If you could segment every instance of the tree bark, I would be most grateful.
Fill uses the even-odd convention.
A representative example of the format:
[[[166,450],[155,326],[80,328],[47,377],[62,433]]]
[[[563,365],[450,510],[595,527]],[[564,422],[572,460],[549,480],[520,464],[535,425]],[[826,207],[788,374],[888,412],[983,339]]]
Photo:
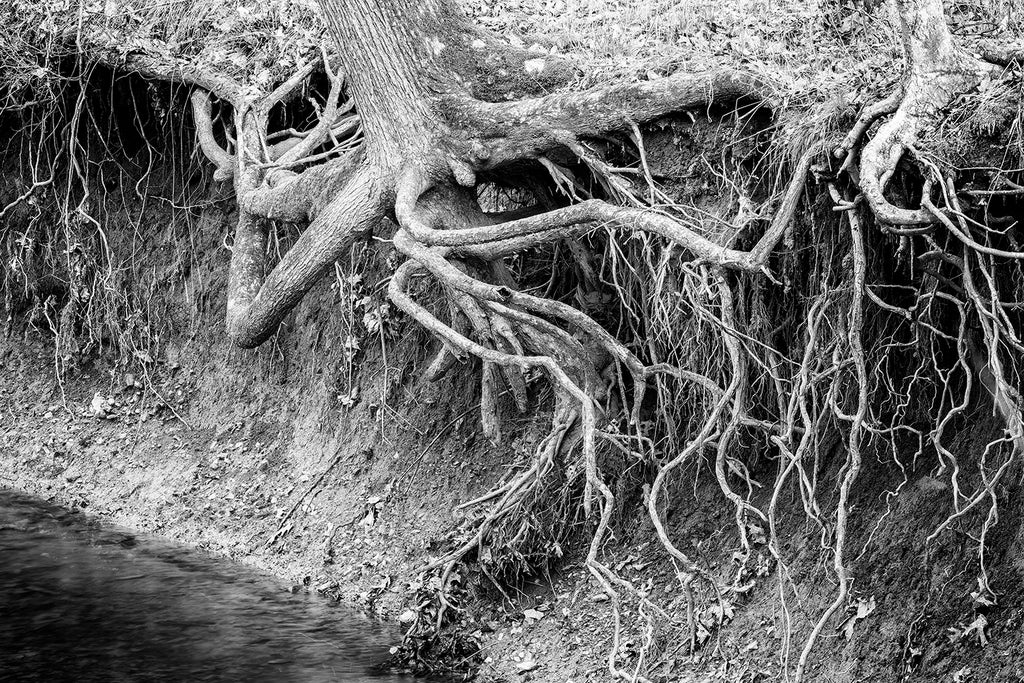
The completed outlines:
[[[238,346],[250,348],[260,345],[274,333],[282,320],[334,263],[348,250],[358,237],[373,230],[384,211],[382,179],[376,169],[364,163],[354,171],[346,184],[302,234],[268,276],[264,279],[267,243],[267,221],[245,211],[240,212],[230,270],[227,309],[228,332]]]
[[[368,154],[372,164],[395,170],[402,162],[428,157],[432,148],[448,137],[449,130],[432,105],[440,95],[466,95],[447,65],[469,32],[469,26],[457,8],[447,0],[320,0],[320,7],[340,52],[344,71],[366,131]]]

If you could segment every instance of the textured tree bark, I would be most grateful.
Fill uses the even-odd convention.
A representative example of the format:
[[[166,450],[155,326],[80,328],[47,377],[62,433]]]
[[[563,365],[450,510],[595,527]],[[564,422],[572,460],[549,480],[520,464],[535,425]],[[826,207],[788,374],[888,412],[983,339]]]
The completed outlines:
[[[349,249],[356,239],[374,228],[384,211],[383,198],[385,193],[377,170],[364,164],[354,172],[345,185],[302,234],[298,240],[265,279],[267,220],[242,210],[237,228],[231,263],[227,309],[228,333],[238,345],[247,348],[258,346],[273,334],[282,320],[333,264]]]
[[[229,281],[228,332],[238,345],[252,347],[265,341],[308,289],[356,238],[393,210],[401,229],[430,247],[439,230],[467,230],[494,223],[479,209],[474,196],[458,187],[475,187],[477,171],[542,156],[554,148],[573,149],[582,136],[622,129],[680,110],[763,93],[763,83],[734,71],[678,75],[650,83],[595,88],[589,91],[499,103],[480,101],[475,81],[486,64],[512,64],[524,56],[473,27],[450,0],[320,0],[321,8],[338,49],[347,87],[366,136],[359,162],[332,162],[323,168],[267,177],[266,115],[276,94],[251,107],[235,106],[239,141],[232,173],[240,207]],[[752,260],[742,253],[720,247],[669,218],[608,206],[492,226],[494,239],[465,253],[492,259],[540,243],[573,236],[612,215],[617,222],[676,240],[698,257],[726,267],[754,270],[762,268],[766,253]],[[311,225],[277,266],[265,277],[267,220],[312,220]],[[209,124],[209,101],[198,95],[195,100],[202,147],[225,176],[230,156],[215,144]],[[509,329],[493,311],[490,324]],[[332,122],[323,119],[316,130],[326,130]],[[462,306],[469,319],[484,319]],[[532,300],[532,307],[541,312],[546,306]]]
[[[366,131],[368,156],[373,164],[389,169],[430,156],[432,149],[450,136],[449,127],[442,121],[433,104],[440,95],[467,95],[449,66],[471,29],[455,5],[447,0],[320,0],[320,6],[340,52],[349,87]]]
[[[453,5],[442,0],[372,2],[368,0],[322,0],[321,7],[339,50],[350,97],[354,100],[365,135],[365,150],[355,164],[334,163],[321,179],[316,171],[287,179],[278,187],[267,186],[262,164],[265,145],[259,135],[266,127],[265,114],[259,106],[241,114],[240,152],[236,155],[235,188],[241,204],[229,278],[228,333],[239,346],[254,347],[266,340],[309,289],[358,236],[372,230],[393,204],[397,172],[410,164],[424,167],[426,174],[439,177],[447,172],[442,142],[452,136],[433,104],[438,96],[459,94],[458,78],[444,66],[453,39],[468,33],[468,26]],[[269,218],[312,221],[298,241],[265,278],[267,222]],[[225,162],[215,146],[207,153],[221,166]],[[210,147],[211,136],[203,129],[204,148]],[[325,119],[319,127],[328,128],[331,122]]]

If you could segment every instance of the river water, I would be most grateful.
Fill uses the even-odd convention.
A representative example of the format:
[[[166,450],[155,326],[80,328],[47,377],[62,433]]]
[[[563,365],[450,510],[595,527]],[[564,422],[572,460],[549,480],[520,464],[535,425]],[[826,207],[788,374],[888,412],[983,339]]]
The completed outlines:
[[[0,490],[0,680],[21,683],[94,682],[297,682],[394,683],[412,680],[378,672],[396,633],[319,595],[293,594],[277,580],[239,565],[144,535],[129,533],[96,523],[85,516],[16,493]]]

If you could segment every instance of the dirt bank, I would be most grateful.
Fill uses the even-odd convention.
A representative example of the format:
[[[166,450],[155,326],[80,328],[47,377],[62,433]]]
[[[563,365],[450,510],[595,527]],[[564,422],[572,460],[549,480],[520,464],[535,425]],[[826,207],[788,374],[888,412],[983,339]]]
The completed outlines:
[[[454,376],[437,384],[420,383],[414,370],[425,356],[421,340],[399,321],[385,348],[370,346],[357,359],[358,399],[349,407],[339,400],[340,323],[329,311],[333,294],[326,285],[297,315],[311,322],[272,349],[255,353],[232,350],[214,322],[168,344],[148,379],[99,360],[89,362],[61,383],[55,381],[52,341],[29,329],[8,338],[0,345],[0,413],[0,483],[273,571],[298,585],[326,592],[394,621],[423,605],[422,566],[447,546],[457,523],[450,510],[499,481],[508,464],[529,456],[528,437],[498,448],[481,438],[469,376]],[[951,535],[922,555],[924,537],[946,514],[946,486],[921,462],[896,498],[885,495],[902,477],[892,460],[874,463],[856,498],[863,519],[874,520],[891,507],[881,523],[857,530],[856,548],[871,540],[856,566],[859,618],[847,623],[850,632],[828,633],[811,674],[818,681],[1014,681],[1024,676],[1020,655],[1022,610],[1019,495],[1006,500],[989,559],[998,606],[972,603],[975,559],[969,556],[970,538]],[[606,680],[605,657],[613,631],[607,602],[580,563],[579,548],[567,548],[563,563],[547,576],[527,577],[501,594],[480,572],[467,571],[460,630],[480,645],[478,680]],[[775,569],[761,544],[746,588],[697,618],[712,627],[698,656],[666,656],[663,680],[772,680],[782,637]],[[699,550],[710,571],[727,580],[737,545],[731,509],[723,504],[710,476],[698,472],[696,482],[680,483],[672,499],[671,532]],[[685,599],[644,516],[627,512],[617,520],[612,564],[637,585],[667,600],[680,624],[686,621]],[[803,604],[789,602],[798,637],[832,595],[819,535],[794,511],[785,547]],[[626,653],[640,651],[645,634],[628,632]],[[135,386],[151,380],[149,391]]]
[[[235,202],[193,150],[189,124],[157,130],[186,143],[153,151],[153,140],[107,155],[107,137],[95,144],[87,195],[101,229],[87,232],[93,246],[85,296],[60,278],[78,273],[84,238],[74,206],[54,194],[14,205],[5,221],[5,335],[0,345],[0,483],[271,570],[305,589],[319,590],[365,608],[416,636],[396,656],[397,667],[444,661],[480,681],[608,681],[607,656],[617,638],[620,668],[637,671],[655,661],[656,681],[768,681],[794,668],[810,631],[836,595],[833,555],[838,488],[846,455],[840,429],[824,430],[804,473],[773,489],[783,467],[769,431],[737,436],[729,480],[755,510],[776,509],[778,548],[754,511],[740,525],[716,478],[712,448],[701,451],[670,477],[660,498],[666,534],[692,557],[706,580],[681,581],[645,510],[651,483],[693,426],[664,420],[681,434],[659,452],[602,451],[600,464],[618,502],[599,559],[623,580],[618,628],[613,619],[614,600],[601,590],[584,564],[597,515],[582,512],[582,483],[566,462],[551,475],[552,488],[568,492],[524,504],[495,541],[469,553],[451,575],[422,570],[477,529],[482,513],[458,508],[529,467],[550,426],[551,388],[530,378],[530,409],[520,415],[504,400],[501,445],[491,444],[481,431],[479,363],[458,364],[436,383],[423,379],[438,342],[387,303],[386,284],[400,259],[383,231],[360,245],[301,302],[275,337],[254,352],[237,349],[223,333]],[[828,624],[809,658],[808,681],[1024,681],[1021,504],[1016,469],[997,488],[998,508],[981,505],[931,542],[928,536],[964,502],[950,492],[955,482],[969,493],[995,468],[986,445],[1003,434],[988,393],[955,385],[967,398],[961,414],[949,417],[945,445],[964,465],[958,473],[921,445],[933,426],[894,397],[885,404],[911,427],[873,440],[849,502],[848,563],[855,579],[849,602]],[[648,167],[673,178],[673,191],[711,211],[722,198],[696,160],[724,155],[720,128],[676,121],[648,135]],[[818,198],[800,210],[786,277],[795,277],[839,223],[830,202]],[[617,305],[613,296],[570,279],[563,296],[599,316]],[[783,329],[799,329],[798,293],[780,288],[771,302]],[[24,193],[25,161],[0,171],[0,207]],[[894,388],[923,361],[909,342],[906,357],[885,358]],[[538,287],[555,287],[568,265],[545,252]],[[143,80],[110,76],[109,100],[120,87],[142,99],[153,95]],[[286,253],[299,231],[285,223],[273,227],[271,252]],[[873,233],[872,253],[881,272],[897,242]],[[683,318],[671,331],[681,337],[710,328],[690,327]],[[836,339],[845,315],[841,302],[824,299],[836,312]],[[181,93],[155,102],[181,112]],[[664,414],[686,416],[688,406],[670,405]],[[851,267],[836,250],[835,272]],[[440,638],[422,636],[441,619]],[[616,252],[594,252],[593,265]],[[61,225],[58,237],[40,226]]]
[[[420,382],[417,371],[430,350],[423,335],[402,320],[381,319],[382,335],[349,329],[353,317],[339,310],[338,281],[327,283],[297,311],[293,328],[259,352],[240,351],[229,344],[222,333],[222,291],[227,255],[219,243],[220,214],[202,216],[196,235],[205,238],[186,276],[157,297],[181,333],[160,338],[158,357],[128,364],[95,355],[57,379],[54,339],[22,319],[0,344],[0,484],[276,572],[301,587],[322,591],[395,622],[430,590],[420,569],[449,545],[458,527],[451,508],[488,490],[518,460],[527,460],[532,451],[529,432],[503,447],[494,447],[480,435],[477,386],[467,369],[436,383]],[[566,566],[559,603],[550,585],[520,587],[538,596],[503,605],[478,593],[458,631],[474,636],[484,650],[479,657],[466,653],[474,669],[514,676],[528,651],[540,673],[599,672],[606,635],[575,627],[559,610],[593,597],[582,572]],[[376,308],[375,293],[356,284],[341,300],[370,299],[359,305],[359,315]],[[544,605],[543,624],[524,624],[523,610]],[[551,630],[562,632],[559,641],[551,641]],[[573,667],[564,667],[569,650]]]

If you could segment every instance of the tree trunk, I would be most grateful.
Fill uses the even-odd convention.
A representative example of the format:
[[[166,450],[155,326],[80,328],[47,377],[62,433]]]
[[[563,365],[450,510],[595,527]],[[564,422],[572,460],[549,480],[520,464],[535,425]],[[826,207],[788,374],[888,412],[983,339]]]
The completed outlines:
[[[453,49],[445,42],[451,26],[461,23],[456,8],[443,0],[320,0],[320,6],[340,53],[349,88],[366,131],[367,147],[372,163],[394,168],[403,161],[403,156],[424,154],[428,145],[444,132],[444,127],[431,106],[431,98],[455,91],[455,82],[436,59],[445,51]]]

